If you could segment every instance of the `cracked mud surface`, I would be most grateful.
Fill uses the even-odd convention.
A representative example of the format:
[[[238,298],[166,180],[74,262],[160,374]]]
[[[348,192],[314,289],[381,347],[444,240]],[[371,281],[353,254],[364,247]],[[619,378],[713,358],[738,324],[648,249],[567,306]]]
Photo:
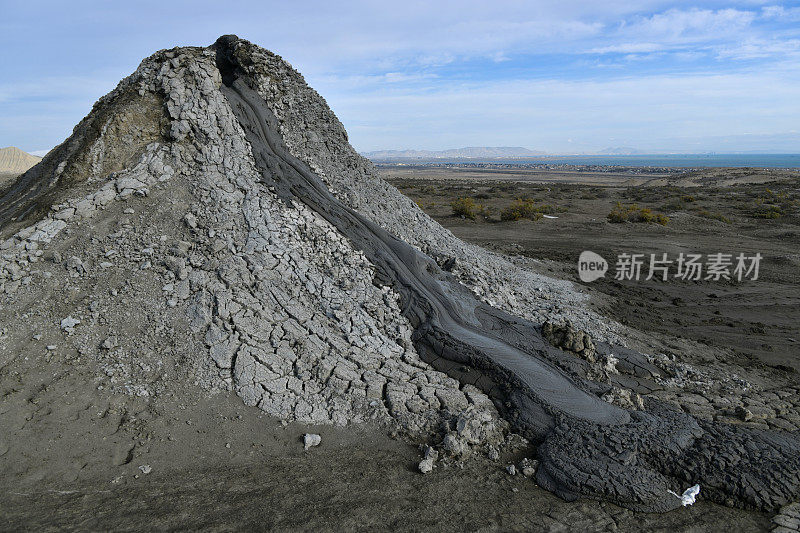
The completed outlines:
[[[540,352],[545,345],[534,326],[476,300],[469,292],[442,273],[432,260],[335,200],[309,168],[293,158],[282,144],[276,120],[263,100],[247,83],[235,53],[238,39],[226,36],[217,41],[217,64],[226,88],[221,89],[246,132],[263,179],[278,190],[278,195],[288,202],[295,197],[328,220],[376,265],[379,277],[400,294],[403,312],[415,329],[414,338],[419,352],[475,367],[508,387],[496,401],[510,409],[506,414],[514,429],[530,439],[544,442],[536,455],[542,465],[537,474],[539,484],[570,500],[583,495],[604,498],[641,511],[667,511],[680,505],[668,491],[671,478],[702,483],[711,497],[721,501],[729,500],[770,510],[790,502],[800,493],[800,441],[793,435],[696,423],[691,415],[677,414],[654,404],[648,412],[628,412],[604,402],[567,377]],[[517,347],[526,344],[527,354]]]
[[[792,406],[797,394],[784,385],[773,391],[724,375],[722,368],[696,366],[662,353],[664,343],[600,318],[570,283],[536,273],[525,265],[460,241],[379,178],[372,166],[351,150],[343,127],[318,95],[280,58],[245,41],[231,39],[240,76],[250,84],[248,119],[223,81],[235,85],[226,66],[220,73],[214,48],[181,48],[155,53],[99,103],[70,139],[5,192],[0,263],[0,387],[3,433],[0,457],[11,524],[68,522],[86,529],[114,522],[136,530],[130,508],[166,525],[195,524],[193,514],[216,525],[226,510],[240,510],[243,524],[268,517],[256,504],[259,477],[266,478],[273,494],[316,511],[305,515],[272,514],[276,527],[337,521],[332,510],[318,499],[335,492],[337,502],[354,502],[353,515],[340,513],[344,529],[359,529],[356,520],[398,523],[398,513],[468,528],[583,523],[606,529],[642,522],[684,527],[721,521],[763,526],[765,515],[700,504],[665,515],[646,517],[587,499],[571,505],[541,492],[532,480],[570,500],[581,494],[608,499],[636,509],[667,510],[678,504],[668,491],[703,482],[702,498],[772,510],[797,494],[792,435],[759,432],[767,393]],[[730,389],[747,407],[751,419],[735,425],[711,415],[695,389],[711,382]],[[562,352],[541,340],[538,325],[565,319],[594,340],[597,353]],[[493,490],[512,481],[504,466],[538,457],[539,469],[513,478],[512,497]],[[440,457],[426,477],[416,472],[421,451],[408,443],[430,443]],[[323,446],[301,453],[300,434],[311,429],[323,435]],[[399,495],[387,514],[374,513],[379,491]],[[157,509],[156,494],[169,494],[174,506]],[[219,496],[201,509],[197,499],[202,491]],[[512,518],[509,500],[530,514]],[[179,514],[182,495],[191,512]],[[387,432],[407,442],[388,441]],[[521,505],[518,494],[533,496]]]

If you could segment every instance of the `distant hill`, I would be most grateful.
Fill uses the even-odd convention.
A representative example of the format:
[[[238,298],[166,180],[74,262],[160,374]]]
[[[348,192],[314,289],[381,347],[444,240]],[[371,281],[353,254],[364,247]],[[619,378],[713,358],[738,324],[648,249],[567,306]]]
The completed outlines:
[[[599,151],[598,154],[601,155],[618,155],[622,156],[627,155],[641,155],[650,153],[635,148],[627,147],[610,147]]]
[[[510,158],[545,156],[546,152],[530,150],[522,147],[464,147],[466,148],[451,149],[438,151],[422,150],[386,150],[361,153],[366,157],[373,160],[425,159],[464,159],[487,158]]]
[[[0,174],[8,176],[16,176],[23,173],[41,161],[41,158],[27,153],[15,147],[7,147],[0,149]]]

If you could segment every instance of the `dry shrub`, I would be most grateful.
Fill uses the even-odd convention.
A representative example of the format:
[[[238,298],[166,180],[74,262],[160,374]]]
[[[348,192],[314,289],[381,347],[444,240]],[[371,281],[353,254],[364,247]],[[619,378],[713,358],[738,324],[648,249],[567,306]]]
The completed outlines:
[[[543,216],[540,208],[537,208],[532,200],[517,199],[506,208],[501,211],[501,220],[506,221],[517,221],[522,219],[539,220]]]
[[[730,225],[731,221],[732,220],[718,212],[710,212],[706,210],[702,210],[698,212],[699,216],[706,218],[720,221]]]
[[[654,213],[648,208],[641,208],[634,204],[625,205],[617,201],[615,206],[607,216],[608,222],[617,223],[629,222],[642,223],[657,223],[665,226],[669,221],[668,217],[659,213]]]
[[[467,219],[474,220],[477,214],[482,210],[482,206],[476,204],[472,198],[466,197],[459,197],[451,202],[451,206],[453,215],[462,217]]]

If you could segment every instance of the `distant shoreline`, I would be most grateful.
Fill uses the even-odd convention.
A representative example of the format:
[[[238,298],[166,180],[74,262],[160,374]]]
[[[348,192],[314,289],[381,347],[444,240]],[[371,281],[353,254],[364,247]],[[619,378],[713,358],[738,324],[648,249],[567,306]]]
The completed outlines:
[[[389,165],[405,166],[410,165],[443,166],[465,165],[478,167],[484,165],[521,166],[551,168],[555,166],[590,167],[640,167],[664,169],[677,168],[684,170],[706,168],[759,168],[782,169],[800,169],[800,154],[657,154],[651,155],[612,156],[602,155],[578,156],[542,156],[518,158],[392,158],[374,159],[373,163],[380,166]]]

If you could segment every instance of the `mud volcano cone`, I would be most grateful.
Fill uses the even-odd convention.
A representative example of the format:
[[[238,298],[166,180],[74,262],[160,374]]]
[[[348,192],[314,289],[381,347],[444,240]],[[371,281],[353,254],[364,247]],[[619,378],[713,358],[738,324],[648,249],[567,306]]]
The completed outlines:
[[[371,419],[395,428],[410,440],[440,445],[444,453],[463,455],[494,449],[511,430],[537,445],[537,483],[565,498],[596,497],[638,510],[665,511],[682,505],[671,491],[699,482],[703,498],[769,510],[800,496],[800,444],[795,434],[756,430],[698,419],[648,395],[662,387],[670,371],[639,352],[622,347],[624,328],[607,323],[583,307],[585,298],[568,283],[533,274],[496,255],[461,242],[378,177],[374,167],[354,151],[341,124],[316,92],[283,59],[236,36],[224,36],[208,48],[180,48],[157,52],[97,104],[66,141],[2,192],[0,202],[2,311],[11,347],[23,345],[32,328],[59,327],[78,364],[91,366],[111,390],[145,397],[164,394],[177,387],[235,390],[244,403],[286,420],[345,425]],[[569,342],[552,342],[553,322],[564,325]]]

